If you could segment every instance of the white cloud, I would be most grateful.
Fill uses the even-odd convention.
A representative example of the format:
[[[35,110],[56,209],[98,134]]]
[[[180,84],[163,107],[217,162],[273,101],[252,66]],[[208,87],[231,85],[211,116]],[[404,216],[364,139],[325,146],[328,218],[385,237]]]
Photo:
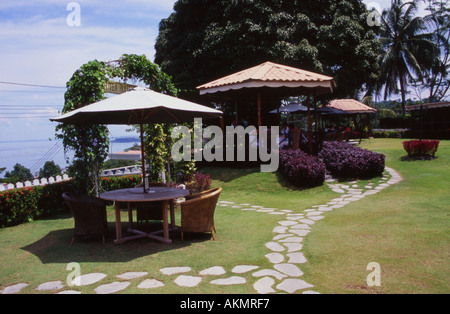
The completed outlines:
[[[87,0],[77,1],[81,6],[81,27],[68,27],[66,20],[67,14],[66,5],[72,1],[50,0],[26,0],[0,1],[0,13],[2,17],[0,24],[0,81],[47,85],[64,87],[76,69],[85,63],[94,59],[106,61],[118,58],[123,54],[144,54],[152,61],[154,54],[154,45],[158,32],[159,20],[170,15],[175,0],[133,0],[113,1]],[[54,116],[57,109],[63,106],[65,90],[41,90],[37,93],[29,93],[37,88],[17,87],[0,84],[0,105],[18,106],[23,105],[34,105],[42,109],[46,116]],[[6,138],[14,140],[54,138],[54,129],[56,125],[45,118],[38,118],[31,112],[26,113],[21,111],[22,115],[9,120],[4,117],[0,120],[0,132],[2,139]],[[22,90],[26,93],[6,93],[1,90]],[[116,136],[122,135],[115,131]]]

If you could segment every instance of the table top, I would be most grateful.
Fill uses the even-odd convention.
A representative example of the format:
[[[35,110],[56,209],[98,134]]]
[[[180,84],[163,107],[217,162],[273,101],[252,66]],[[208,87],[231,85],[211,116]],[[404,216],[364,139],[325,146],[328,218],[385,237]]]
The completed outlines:
[[[163,201],[186,196],[190,194],[189,190],[179,189],[175,188],[161,187],[151,187],[150,192],[144,193],[142,188],[136,188],[116,190],[106,192],[100,195],[101,199],[109,201],[128,202],[140,202]]]

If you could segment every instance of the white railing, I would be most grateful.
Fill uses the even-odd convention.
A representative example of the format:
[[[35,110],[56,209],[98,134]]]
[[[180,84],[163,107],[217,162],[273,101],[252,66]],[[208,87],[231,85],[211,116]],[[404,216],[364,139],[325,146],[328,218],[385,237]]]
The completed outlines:
[[[142,173],[141,166],[139,165],[135,165],[133,166],[129,166],[111,169],[102,171],[101,174],[102,177],[112,177],[116,176],[133,175],[138,175]]]
[[[40,186],[44,186],[50,184],[57,183],[70,180],[71,178],[66,174],[65,174],[61,176],[60,175],[53,177],[39,179],[35,179],[32,181],[18,182],[15,184],[9,183],[11,184],[0,184],[0,192],[2,191],[15,189],[27,187]]]
[[[10,190],[22,188],[27,187],[40,186],[44,186],[50,184],[57,183],[70,180],[71,178],[66,174],[60,176],[60,175],[53,177],[39,179],[35,179],[32,181],[18,182],[15,184],[10,183],[10,184],[0,184],[0,191]],[[100,173],[102,177],[111,177],[129,175],[137,175],[142,173],[141,166],[137,165],[133,165],[135,166],[131,166],[116,168],[114,169],[104,170]]]

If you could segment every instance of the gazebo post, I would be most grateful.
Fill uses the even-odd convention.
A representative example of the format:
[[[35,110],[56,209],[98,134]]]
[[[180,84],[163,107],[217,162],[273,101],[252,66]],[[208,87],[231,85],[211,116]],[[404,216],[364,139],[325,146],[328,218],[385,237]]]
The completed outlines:
[[[307,109],[308,123],[308,152],[311,156],[312,152],[312,126],[311,115],[311,111],[310,94],[308,90],[307,97],[307,105],[308,111]]]
[[[223,135],[225,131],[224,119],[223,115],[220,119],[220,123],[222,131]],[[224,107],[224,102],[222,99],[220,102],[220,109],[223,113]]]
[[[257,103],[258,109],[257,107],[258,117],[258,131],[260,126],[261,127],[262,126],[261,113],[261,94],[258,90],[257,95]]]
[[[238,124],[238,104],[236,99],[234,100],[235,112],[235,121],[237,127]]]

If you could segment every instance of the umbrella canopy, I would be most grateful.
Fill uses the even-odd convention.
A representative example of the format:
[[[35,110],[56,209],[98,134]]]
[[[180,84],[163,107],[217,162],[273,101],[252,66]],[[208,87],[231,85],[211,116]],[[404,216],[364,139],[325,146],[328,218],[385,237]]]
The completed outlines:
[[[114,97],[109,98],[75,110],[56,118],[50,119],[50,121],[73,124],[124,124],[128,125],[133,124],[139,124],[140,126],[142,168],[144,181],[146,176],[145,171],[145,164],[143,132],[143,124],[162,123],[172,123],[193,122],[195,118],[209,119],[218,118],[223,112],[204,106],[167,95],[155,92],[145,88],[138,87],[130,91]],[[146,192],[146,188],[144,183],[144,192]]]
[[[170,123],[193,122],[195,118],[210,119],[219,117],[222,113],[221,111],[150,90],[138,87],[133,90],[114,97],[109,98],[75,110],[56,118],[50,119],[50,121],[74,124],[113,124],[117,125],[124,124],[130,125],[135,124]]]

